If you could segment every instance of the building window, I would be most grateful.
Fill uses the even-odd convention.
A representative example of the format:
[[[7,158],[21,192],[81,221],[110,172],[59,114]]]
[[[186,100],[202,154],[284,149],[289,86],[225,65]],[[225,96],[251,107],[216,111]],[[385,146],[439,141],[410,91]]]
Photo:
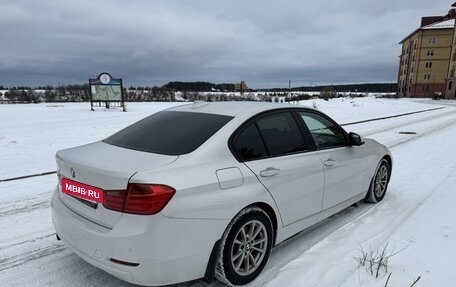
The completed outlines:
[[[429,37],[429,39],[428,43],[431,44],[435,44],[436,40],[436,38],[434,37]]]
[[[449,81],[448,90],[451,90],[452,88],[452,81]]]
[[[424,80],[430,80],[431,76],[430,74],[425,74],[424,76]]]
[[[425,67],[428,68],[432,68],[432,62],[426,62]]]
[[[434,50],[427,50],[427,56],[433,56],[434,54]]]

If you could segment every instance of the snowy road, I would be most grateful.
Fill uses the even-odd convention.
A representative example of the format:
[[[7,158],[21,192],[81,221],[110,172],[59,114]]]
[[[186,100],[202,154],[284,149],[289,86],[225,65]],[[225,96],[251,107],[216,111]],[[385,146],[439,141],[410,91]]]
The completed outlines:
[[[394,169],[388,195],[380,205],[361,204],[358,208],[351,207],[341,212],[275,248],[270,260],[262,274],[251,286],[338,286],[349,280],[358,267],[353,259],[360,245],[376,248],[383,245],[388,239],[414,212],[424,202],[432,197],[434,191],[448,179],[449,175],[455,171],[456,155],[442,151],[452,150],[456,144],[456,108],[450,107],[444,109],[400,118],[350,126],[346,128],[377,139],[392,148],[394,159]],[[55,175],[0,183],[1,198],[0,203],[0,286],[132,286],[86,263],[67,250],[62,243],[55,240],[50,215],[49,201],[50,193],[56,182]],[[182,286],[207,286],[203,283],[198,281],[182,284]],[[416,134],[398,134],[402,131],[415,132]],[[419,180],[421,176],[429,177],[426,181]],[[221,286],[217,282],[210,286]],[[404,238],[402,244],[409,244]]]

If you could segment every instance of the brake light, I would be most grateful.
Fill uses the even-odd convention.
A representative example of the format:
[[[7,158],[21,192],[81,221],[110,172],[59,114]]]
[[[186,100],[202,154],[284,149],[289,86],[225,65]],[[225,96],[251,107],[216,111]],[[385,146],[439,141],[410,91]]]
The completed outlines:
[[[166,205],[175,193],[174,189],[168,186],[164,185],[130,184],[125,204],[125,208],[124,212],[128,213],[139,214],[155,214],[161,211]]]
[[[103,205],[105,208],[121,212],[125,211],[124,210],[124,204],[126,192],[125,190],[110,190],[106,191],[106,189],[103,193]]]
[[[132,214],[151,215],[160,212],[167,204],[171,199],[175,193],[175,189],[166,185],[154,184],[138,184],[134,183],[128,185],[127,191],[104,191],[103,204],[105,208],[113,210]]]

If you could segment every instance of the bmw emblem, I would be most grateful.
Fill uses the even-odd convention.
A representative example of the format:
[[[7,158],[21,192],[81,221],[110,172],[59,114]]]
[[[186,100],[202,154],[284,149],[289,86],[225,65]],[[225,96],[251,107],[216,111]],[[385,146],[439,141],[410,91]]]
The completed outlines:
[[[70,168],[70,173],[73,179],[74,178],[76,177],[76,174],[73,168]]]

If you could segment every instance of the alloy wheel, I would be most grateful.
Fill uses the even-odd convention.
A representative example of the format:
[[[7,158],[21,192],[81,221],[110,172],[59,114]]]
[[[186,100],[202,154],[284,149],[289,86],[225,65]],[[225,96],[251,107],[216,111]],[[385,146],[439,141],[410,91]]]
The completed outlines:
[[[234,271],[240,275],[245,276],[255,272],[260,265],[264,258],[268,248],[268,234],[266,228],[263,223],[257,220],[251,220],[242,226],[236,235],[231,250],[231,263]]]
[[[378,171],[375,180],[374,192],[377,197],[381,197],[386,190],[388,181],[388,170],[387,166],[383,165],[382,165]]]

